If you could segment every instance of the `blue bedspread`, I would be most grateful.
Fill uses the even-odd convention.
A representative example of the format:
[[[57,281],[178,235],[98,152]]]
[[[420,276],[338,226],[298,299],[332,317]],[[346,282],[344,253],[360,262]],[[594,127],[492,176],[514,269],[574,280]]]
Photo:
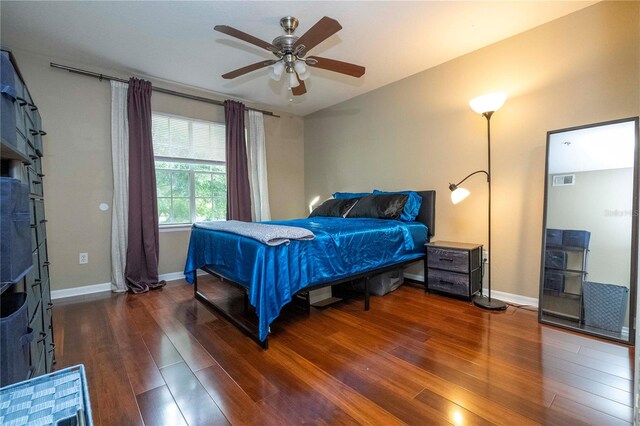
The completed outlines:
[[[223,232],[192,227],[185,269],[186,281],[193,283],[195,271],[205,265],[226,278],[249,288],[249,302],[255,308],[259,321],[259,339],[266,339],[271,322],[277,318],[282,307],[291,301],[293,295],[306,287],[336,280],[352,275],[420,257],[423,253],[427,235],[426,225],[415,222],[408,223],[394,220],[314,217],[315,218],[268,222],[275,224],[301,227],[311,230],[317,238],[310,241],[291,241],[289,245],[268,246],[250,238]]]

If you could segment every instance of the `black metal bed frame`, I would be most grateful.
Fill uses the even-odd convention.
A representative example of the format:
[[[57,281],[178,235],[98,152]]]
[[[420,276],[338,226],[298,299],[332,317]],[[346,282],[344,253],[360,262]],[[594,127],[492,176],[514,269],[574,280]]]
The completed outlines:
[[[302,293],[307,293],[314,290],[357,280],[364,279],[365,284],[364,311],[370,310],[370,278],[376,275],[392,271],[408,264],[423,260],[425,256],[422,256],[406,261],[393,264],[380,268],[345,277],[341,279],[306,287],[294,294],[292,298]],[[238,328],[263,348],[268,350],[268,335],[263,342],[259,338],[258,329],[253,329],[207,297],[205,294],[198,290],[198,276],[197,271],[194,274],[194,294],[195,298],[214,310]],[[248,288],[226,278],[205,266],[200,269],[243,291],[244,307],[245,314],[249,309]]]
[[[356,280],[364,279],[365,285],[364,310],[368,311],[370,307],[370,277],[388,272],[409,264],[425,259],[425,254],[413,259],[395,263],[387,266],[363,272],[332,281],[313,285],[300,290],[294,296],[314,290]],[[256,342],[264,349],[268,349],[268,335],[263,342],[259,338],[259,330],[251,328],[210,299],[198,289],[198,269],[194,273],[194,297],[217,312]],[[428,191],[415,191],[422,196],[423,201],[416,221],[424,223],[428,230],[427,243],[435,232],[435,209],[436,193],[433,189]],[[215,276],[237,288],[243,292],[244,306],[244,312],[248,313],[249,307],[248,288],[225,277],[205,265],[201,269],[211,275]]]

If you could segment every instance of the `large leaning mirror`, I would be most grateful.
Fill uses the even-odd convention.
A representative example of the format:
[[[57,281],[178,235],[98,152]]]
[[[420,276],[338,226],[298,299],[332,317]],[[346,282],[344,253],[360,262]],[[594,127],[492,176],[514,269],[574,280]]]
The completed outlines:
[[[554,325],[621,342],[632,344],[634,340],[638,246],[638,117],[548,132],[547,147],[539,313],[540,322]]]

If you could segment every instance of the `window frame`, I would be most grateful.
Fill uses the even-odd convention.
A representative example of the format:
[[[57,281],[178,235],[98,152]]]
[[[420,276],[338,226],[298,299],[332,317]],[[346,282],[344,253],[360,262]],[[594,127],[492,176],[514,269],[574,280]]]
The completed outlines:
[[[192,169],[186,170],[178,170],[181,172],[188,172],[189,180],[189,204],[190,222],[178,223],[159,223],[159,229],[161,232],[182,231],[190,229],[196,221],[196,200],[203,197],[196,197],[195,184],[195,177],[196,173],[204,173],[222,175],[227,175],[226,161],[206,160],[156,155],[154,149],[154,170],[157,175],[158,170],[167,170],[165,169],[158,169],[155,165],[156,161],[163,162],[189,164],[196,164],[218,166],[225,166],[225,172],[209,172],[197,171]],[[190,124],[194,122],[204,123],[208,125],[219,125],[226,127],[225,123],[217,121],[211,121],[188,117],[167,113],[152,111],[152,117],[155,115],[170,118],[174,118],[189,121],[190,123],[188,127],[190,142],[193,136],[193,126]],[[158,197],[156,193],[156,205],[157,207],[159,198],[168,198],[170,197]],[[173,196],[169,199],[173,200]]]

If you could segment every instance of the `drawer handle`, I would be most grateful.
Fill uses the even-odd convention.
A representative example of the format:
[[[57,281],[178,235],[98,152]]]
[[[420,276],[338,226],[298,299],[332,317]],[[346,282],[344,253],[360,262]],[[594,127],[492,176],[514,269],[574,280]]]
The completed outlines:
[[[31,134],[31,135],[36,136],[34,135],[39,135],[39,131],[38,131],[34,129],[29,129],[29,130]]]
[[[44,332],[40,332],[40,336],[41,336],[37,341],[37,343],[39,343],[43,342],[46,338],[47,334]]]
[[[55,305],[51,302],[46,303],[48,304],[49,308],[49,309],[53,307]]]
[[[28,103],[25,99],[20,97],[16,97],[16,98],[19,102],[19,106],[22,107],[28,104]]]
[[[41,178],[45,177],[45,174],[40,173],[36,174],[39,175],[37,176]]]
[[[38,109],[38,108],[35,104],[31,103],[29,104],[31,111],[37,111]]]
[[[50,343],[51,347],[52,348],[48,351],[50,352],[54,352],[56,346],[55,343]]]
[[[442,285],[443,284],[455,285],[455,283],[453,282],[440,279],[439,281]]]
[[[29,155],[30,159],[35,160],[39,158],[39,157],[35,155],[31,155],[31,154]]]
[[[37,228],[37,225],[33,224],[29,226],[32,228]]]
[[[43,136],[47,135],[47,132],[46,132],[42,130],[39,131],[39,132],[41,136]]]
[[[41,181],[33,180],[32,183],[36,185],[42,184],[42,183]]]
[[[43,219],[39,221],[41,222],[39,223],[46,223],[49,221],[45,219]]]
[[[35,288],[37,286],[41,285],[41,284],[40,280],[34,280],[34,283],[30,286],[33,288]]]
[[[50,265],[50,262],[49,261],[45,261],[44,263],[43,261],[43,265],[48,266]]]
[[[441,261],[453,262],[453,259],[445,258],[439,258],[440,262]]]

